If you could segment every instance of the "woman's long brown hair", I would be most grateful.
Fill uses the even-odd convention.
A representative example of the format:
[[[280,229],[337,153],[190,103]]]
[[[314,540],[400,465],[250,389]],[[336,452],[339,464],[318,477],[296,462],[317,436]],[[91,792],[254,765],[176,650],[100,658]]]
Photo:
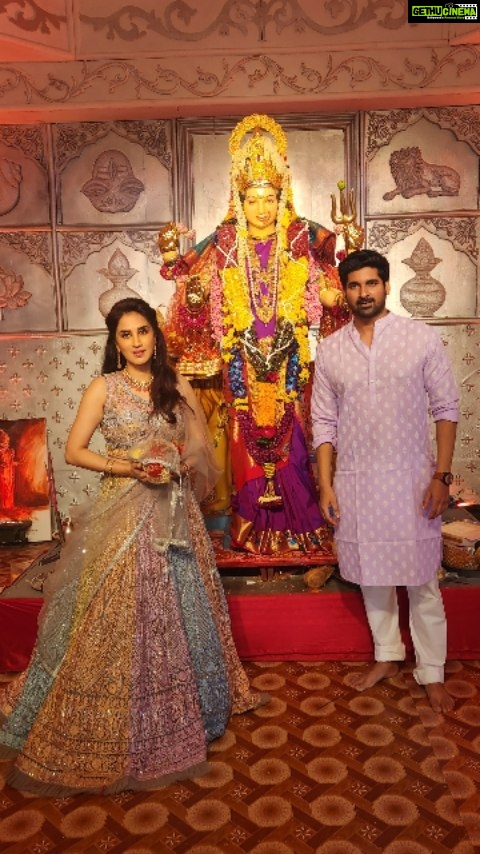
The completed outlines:
[[[116,336],[118,324],[123,315],[134,312],[140,314],[154,330],[156,344],[151,366],[153,380],[150,392],[153,405],[153,413],[160,413],[171,423],[175,423],[176,419],[174,409],[183,398],[177,387],[176,373],[169,361],[164,336],[159,328],[155,311],[144,299],[132,297],[123,299],[114,304],[105,320],[108,331],[108,336],[105,348],[102,367],[102,373],[112,373],[118,371]],[[125,367],[125,358],[120,354],[121,368]]]

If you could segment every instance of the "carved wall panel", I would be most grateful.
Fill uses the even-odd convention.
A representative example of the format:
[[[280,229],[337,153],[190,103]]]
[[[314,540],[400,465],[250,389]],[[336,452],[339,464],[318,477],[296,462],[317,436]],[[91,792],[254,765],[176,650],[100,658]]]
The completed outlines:
[[[72,4],[67,0],[41,0],[37,2],[33,0],[23,0],[20,6],[14,7],[9,2],[0,4],[0,28],[1,34],[12,40],[22,41],[41,47],[47,47],[51,50],[64,53],[72,47],[71,42],[73,35],[71,16],[72,16]]]
[[[394,136],[398,133],[417,123],[422,117],[442,128],[450,129],[459,141],[467,141],[474,151],[480,155],[480,109],[478,105],[464,107],[459,106],[409,107],[398,109],[393,109],[387,112],[371,112],[366,114],[365,149],[367,160],[371,160],[379,149],[390,144]]]
[[[388,215],[423,212],[479,210],[479,189],[478,185],[480,152],[475,150],[475,140],[458,139],[454,131],[434,123],[419,113],[416,121],[398,130],[385,145],[371,149],[371,158],[367,157],[366,178],[366,202],[368,215]],[[480,107],[478,113],[478,123],[480,126]],[[386,124],[390,117],[385,114]],[[375,117],[379,123],[379,113]]]
[[[172,217],[172,182],[171,178],[172,156],[170,133],[171,122],[137,122],[87,123],[73,125],[59,125],[53,128],[58,185],[58,222],[65,225],[122,226],[164,222]]]
[[[398,40],[421,41],[425,38],[422,28],[408,27],[407,8],[402,2],[380,4],[374,0],[363,0],[357,3],[332,3],[313,0],[244,0],[212,0],[208,4],[199,2],[158,4],[154,7],[139,3],[132,6],[111,0],[103,0],[101,6],[94,0],[82,0],[80,20],[77,29],[79,55],[88,56],[127,56],[135,53],[172,52],[181,48],[200,51],[226,49],[232,46],[247,48],[267,42],[271,47],[290,47],[293,39],[299,52],[315,44],[317,48],[342,43],[349,33],[350,42],[362,43],[368,37],[369,41],[383,43],[397,37]],[[433,40],[446,31],[442,24],[429,27],[429,35]]]
[[[60,59],[70,55],[82,60],[97,56],[112,57],[134,57],[184,53],[188,50],[198,52],[239,49],[254,51],[263,43],[284,49],[293,47],[300,53],[334,44],[336,49],[343,43],[355,44],[357,51],[362,44],[424,44],[427,37],[430,44],[441,44],[466,29],[453,23],[429,24],[427,35],[424,27],[408,25],[407,8],[400,0],[384,3],[373,0],[343,3],[312,0],[226,0],[214,0],[210,3],[178,0],[167,3],[149,4],[141,1],[131,5],[118,0],[105,0],[100,4],[94,0],[71,3],[64,0],[22,0],[19,13],[14,14],[15,6],[10,2],[0,3],[0,35],[8,37],[4,48],[5,60],[24,55],[28,58],[27,44],[35,46],[37,51],[33,56],[56,56]]]
[[[104,329],[104,319],[101,311],[102,303],[112,302],[112,292],[115,288],[119,299],[129,294],[125,288],[156,306],[168,302],[173,286],[160,278],[161,257],[157,245],[157,231],[138,230],[125,232],[104,231],[98,232],[62,232],[59,237],[61,281],[65,303],[65,328],[72,330]]]
[[[480,107],[434,107],[369,113],[366,117],[365,138],[365,214],[368,245],[388,255],[392,271],[391,307],[400,313],[415,316],[465,318],[480,316],[480,206]]]
[[[445,288],[445,299],[430,316],[439,317],[480,317],[480,273],[478,261],[480,256],[480,217],[459,217],[417,217],[379,220],[368,220],[367,225],[366,245],[387,255],[391,269],[391,284],[390,307],[395,312],[407,316],[412,315],[401,302],[400,288],[414,276],[415,263],[410,260],[420,241],[426,241],[437,261],[430,274]],[[421,316],[421,313],[415,312],[413,316]]]
[[[480,493],[480,322],[469,324],[456,324],[437,327],[446,346],[453,365],[460,391],[460,413],[454,462],[454,471],[456,475],[455,489],[467,500],[472,500],[471,490],[475,492],[478,500]]]
[[[54,331],[59,329],[51,234],[44,232],[6,232],[0,232],[0,334],[30,331]]]
[[[25,126],[0,126],[0,227],[47,225],[50,221],[49,187],[46,148],[46,133],[44,128]]]
[[[232,50],[222,55],[213,50],[202,54],[150,57],[94,59],[88,62],[48,63],[0,65],[0,114],[18,122],[100,120],[122,116],[136,119],[183,117],[195,115],[235,115],[241,110],[247,114],[257,111],[325,110],[327,104],[346,110],[382,109],[388,104],[408,105],[414,92],[422,91],[430,103],[444,104],[457,94],[462,102],[477,103],[480,62],[480,45],[450,45],[445,38],[440,46],[426,50],[425,45],[374,45],[369,41],[361,48],[348,44],[346,49],[320,51],[315,43],[308,54],[302,54],[295,45],[291,50],[270,51],[263,45],[247,52]]]

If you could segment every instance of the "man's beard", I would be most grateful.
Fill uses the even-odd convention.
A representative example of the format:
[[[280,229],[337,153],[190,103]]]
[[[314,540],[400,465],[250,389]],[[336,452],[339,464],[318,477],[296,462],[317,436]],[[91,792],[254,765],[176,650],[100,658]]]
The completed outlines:
[[[386,303],[386,301],[378,303],[374,301],[369,301],[365,303],[358,303],[353,307],[351,309],[353,315],[361,318],[368,317],[376,317],[384,311]]]

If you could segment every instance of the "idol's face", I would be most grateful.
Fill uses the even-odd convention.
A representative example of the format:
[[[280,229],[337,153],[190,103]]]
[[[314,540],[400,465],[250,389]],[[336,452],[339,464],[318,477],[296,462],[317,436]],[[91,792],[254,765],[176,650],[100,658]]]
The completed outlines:
[[[247,188],[243,204],[243,208],[248,226],[248,232],[252,237],[263,238],[272,235],[275,228],[278,209],[278,199],[276,190],[271,185],[255,186]]]
[[[148,321],[143,315],[136,312],[130,312],[122,315],[118,323],[115,338],[116,345],[120,352],[124,357],[128,365],[139,367],[150,365],[153,356],[155,345],[155,333],[152,327]]]
[[[364,320],[374,319],[387,314],[386,303],[386,298],[389,292],[389,282],[383,282],[376,268],[365,267],[356,271],[349,273],[344,290],[346,301],[354,317]]]

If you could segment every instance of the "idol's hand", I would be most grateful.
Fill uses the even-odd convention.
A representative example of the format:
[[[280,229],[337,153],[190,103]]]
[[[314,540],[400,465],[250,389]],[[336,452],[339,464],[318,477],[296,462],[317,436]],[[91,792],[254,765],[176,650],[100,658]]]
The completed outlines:
[[[340,519],[340,512],[335,492],[334,492],[333,487],[320,487],[320,502],[319,500],[320,509],[326,521],[333,526],[336,527]]]
[[[448,486],[438,479],[432,479],[424,494],[422,505],[422,510],[428,510],[428,518],[433,519],[439,516],[447,509],[449,502],[449,490]]]
[[[331,309],[335,306],[342,306],[345,302],[343,291],[331,286],[327,286],[320,289],[319,294],[319,298],[322,305],[327,309]]]

